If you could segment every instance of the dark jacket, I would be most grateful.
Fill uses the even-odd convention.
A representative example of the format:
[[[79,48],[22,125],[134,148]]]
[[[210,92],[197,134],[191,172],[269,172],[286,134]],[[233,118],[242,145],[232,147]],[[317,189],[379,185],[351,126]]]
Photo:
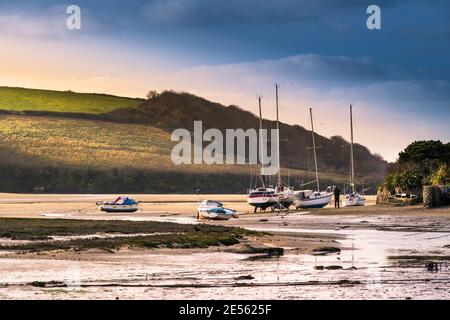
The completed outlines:
[[[340,187],[336,187],[334,190],[334,195],[337,199],[339,197],[341,193],[341,189],[338,188]]]

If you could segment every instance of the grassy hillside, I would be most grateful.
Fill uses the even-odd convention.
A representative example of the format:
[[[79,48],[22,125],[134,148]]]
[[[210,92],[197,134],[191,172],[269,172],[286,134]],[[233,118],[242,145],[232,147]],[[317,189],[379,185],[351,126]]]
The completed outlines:
[[[146,192],[150,193],[171,192],[194,192],[197,186],[210,192],[245,192],[250,185],[250,176],[256,172],[256,166],[242,165],[191,165],[173,166],[170,155],[174,143],[170,139],[170,134],[174,128],[192,129],[194,120],[203,120],[204,130],[208,128],[258,128],[258,120],[254,115],[235,106],[226,107],[189,94],[166,92],[148,101],[103,95],[0,87],[0,191],[23,192],[32,191],[37,187],[44,187],[47,192]],[[283,141],[281,145],[282,166],[290,168],[281,171],[286,182],[289,171],[290,184],[299,187],[300,183],[315,180],[309,169],[313,167],[312,152],[307,147],[311,145],[311,133],[302,127],[281,124],[281,133]],[[349,143],[340,137],[327,138],[317,134],[316,141],[321,147],[318,151],[319,168],[323,186],[348,181]],[[356,171],[364,178],[365,184],[374,190],[377,183],[381,182],[387,167],[386,162],[371,154],[367,148],[361,145],[355,145]],[[275,128],[274,121],[264,120],[264,128]]]
[[[57,91],[4,87],[0,87],[0,109],[7,110],[23,111],[25,110],[40,111],[63,112],[82,113],[97,114],[106,113],[119,108],[134,107],[143,102],[141,99],[136,99],[99,94],[77,93],[69,91]]]
[[[101,169],[108,168],[124,168],[172,171],[219,173],[234,172],[248,175],[252,169],[247,165],[234,166],[228,165],[185,165],[177,166],[172,163],[170,156],[172,148],[175,143],[170,140],[170,135],[161,129],[137,124],[123,124],[101,121],[46,117],[0,115],[0,163],[13,163],[22,162],[29,165],[43,165],[54,164],[70,167],[84,167]],[[336,179],[343,178],[347,175],[336,173],[325,173],[323,178]],[[291,170],[289,174],[302,175],[308,175],[302,170]]]
[[[255,115],[237,106],[225,106],[187,93],[163,92],[161,95],[146,101],[136,108],[117,109],[107,114],[108,119],[152,125],[168,131],[178,128],[186,128],[192,131],[194,120],[203,120],[203,130],[210,128],[217,128],[223,132],[228,128],[239,128],[246,129],[259,127],[259,120]],[[280,123],[280,135],[282,140],[280,144],[281,156],[281,162],[283,166],[295,169],[305,170],[313,168],[313,154],[310,148],[312,144],[311,132],[300,126]],[[349,170],[350,144],[343,137],[335,136],[330,139],[316,134],[315,139],[317,145],[321,147],[317,152],[319,169],[324,172],[339,172],[348,175]],[[363,145],[355,144],[354,147],[356,171],[358,175],[369,176],[376,176],[381,179],[386,172],[388,163],[373,154]],[[268,129],[277,127],[275,121],[263,120],[263,127]]]
[[[28,192],[37,187],[44,187],[47,192],[143,192],[155,193],[162,192],[194,192],[197,187],[214,192],[245,192],[250,184],[250,174],[256,172],[256,167],[247,165],[232,166],[228,165],[192,165],[176,166],[171,163],[170,155],[173,144],[170,140],[170,136],[165,130],[138,124],[122,124],[104,121],[85,120],[36,116],[0,115],[0,191]],[[289,169],[290,184],[313,180],[312,174],[301,170]],[[346,180],[348,175],[334,172],[326,172],[321,175],[323,185]],[[288,171],[283,169],[282,172],[287,182]]]
[[[87,143],[91,137],[98,135],[106,137],[115,133],[108,131],[113,122],[124,124],[126,129],[127,124],[139,124],[161,129],[168,133],[177,128],[186,128],[193,131],[193,121],[202,119],[204,129],[217,128],[223,131],[227,128],[259,128],[259,121],[255,115],[236,106],[224,106],[190,94],[166,91],[150,100],[143,100],[103,95],[15,88],[0,87],[0,110],[32,110],[34,115],[48,116],[78,117],[78,121],[72,126],[72,122],[66,123],[70,127],[83,126],[88,119],[108,120],[110,124],[100,124],[100,128],[94,128],[86,134],[81,131],[74,129],[79,139],[77,153],[92,159],[92,152],[111,153],[108,151],[87,147]],[[308,170],[312,168],[313,160],[311,149],[311,132],[300,126],[293,126],[281,123],[280,125],[282,142],[280,146],[282,155],[282,165],[293,169]],[[322,147],[318,150],[319,171],[328,172],[335,172],[347,174],[349,170],[349,156],[350,146],[348,142],[342,138],[337,136],[330,139],[316,134],[316,144]],[[356,173],[363,176],[377,176],[380,181],[387,171],[387,162],[371,154],[367,147],[358,144],[354,145]],[[131,156],[126,156],[128,148],[117,151],[117,156],[112,155],[106,162],[116,161],[120,165],[140,162]],[[266,128],[275,128],[275,121],[264,120],[262,125]],[[129,140],[138,140],[142,137],[130,131]],[[48,151],[47,158],[56,152],[48,150],[43,146],[32,148],[36,151],[40,148]],[[65,163],[69,157],[55,157],[51,160],[59,160],[63,158]],[[156,156],[146,160],[151,161],[160,160]],[[149,154],[148,150],[143,149],[142,154]],[[16,125],[20,127],[20,119]]]
[[[61,118],[17,116],[0,116],[0,145],[3,150],[10,150],[21,155],[23,159],[30,159],[30,163],[50,163],[71,166],[106,167],[121,167],[150,168],[159,165],[164,166],[170,154],[171,143],[168,134],[160,129],[138,125],[119,124],[100,121],[95,121]]]

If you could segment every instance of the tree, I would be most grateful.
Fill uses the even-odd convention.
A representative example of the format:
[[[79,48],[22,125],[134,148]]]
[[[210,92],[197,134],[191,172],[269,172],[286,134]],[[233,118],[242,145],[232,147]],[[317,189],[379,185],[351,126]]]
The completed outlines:
[[[444,184],[450,182],[450,174],[449,170],[450,164],[450,143],[444,144],[440,141],[431,141],[416,141],[412,143],[403,151],[399,153],[399,159],[397,163],[393,164],[389,170],[390,174],[386,177],[384,185],[391,191],[399,189],[405,192],[409,192],[419,190],[425,185],[431,184],[436,185]]]
[[[449,164],[450,166],[450,142],[448,142],[445,146],[445,160],[448,166]]]
[[[447,146],[440,141],[427,140],[429,141],[416,141],[410,144],[404,151],[399,153],[399,163],[401,167],[405,165],[419,167],[428,182],[431,175],[434,171],[438,169],[441,164],[450,164],[450,153]]]
[[[401,170],[392,173],[387,176],[385,180],[385,185],[390,192],[396,192],[397,188],[404,192],[409,192],[419,190],[422,186],[422,184],[424,177],[420,171],[416,169],[412,168],[402,168]]]
[[[385,160],[382,155],[378,153],[374,153],[374,157],[381,161],[385,161]]]
[[[430,161],[435,160],[447,162],[450,160],[449,155],[448,144],[444,145],[440,140],[436,141],[431,140],[427,141],[416,141],[412,143],[403,151],[399,153],[399,163],[413,162],[419,164],[423,164]]]
[[[157,91],[155,90],[151,90],[147,93],[146,97],[150,100],[155,98],[159,95]]]

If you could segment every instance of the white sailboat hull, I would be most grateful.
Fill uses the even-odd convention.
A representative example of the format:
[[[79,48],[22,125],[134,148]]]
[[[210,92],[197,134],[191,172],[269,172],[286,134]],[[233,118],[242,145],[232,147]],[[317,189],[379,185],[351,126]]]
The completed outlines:
[[[343,208],[344,207],[355,206],[365,206],[365,199],[363,198],[358,197],[355,197],[351,198],[345,198],[342,203]]]
[[[268,196],[268,197],[263,196],[261,197],[248,197],[247,199],[247,203],[252,206],[259,207],[264,207],[266,208],[272,206],[278,202],[277,198],[276,198],[272,196]]]
[[[257,208],[260,208],[264,210],[270,207],[274,209],[280,209],[287,208],[293,204],[294,200],[294,194],[289,188],[285,188],[289,190],[281,191],[269,194],[253,195],[251,193],[247,199],[248,204]]]
[[[199,211],[199,219],[218,220],[228,220],[232,218],[233,217],[231,214],[219,213],[215,213],[205,212],[201,211],[200,213]]]
[[[247,203],[252,206],[256,208],[261,208],[262,210],[266,210],[267,208],[272,207],[278,203],[278,198],[276,194],[275,195],[275,190],[271,188],[267,188],[263,187],[265,188],[259,188],[251,190],[250,190],[249,194],[247,198]]]
[[[296,199],[294,202],[295,207],[298,208],[323,208],[329,204],[331,200],[332,195],[325,195],[320,197],[309,199]]]

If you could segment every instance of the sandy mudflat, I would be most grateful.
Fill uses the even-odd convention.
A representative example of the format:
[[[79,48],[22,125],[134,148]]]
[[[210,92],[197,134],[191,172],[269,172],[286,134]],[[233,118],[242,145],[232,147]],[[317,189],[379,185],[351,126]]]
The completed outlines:
[[[124,249],[114,252],[101,250],[47,252],[39,254],[21,254],[2,252],[0,256],[0,298],[9,299],[250,299],[410,299],[450,299],[450,207],[428,210],[419,205],[411,207],[374,206],[374,197],[368,197],[368,206],[355,208],[310,210],[253,214],[250,206],[245,203],[245,195],[130,195],[137,200],[143,201],[141,210],[133,214],[100,214],[95,205],[96,201],[113,199],[115,195],[36,195],[0,194],[0,217],[13,217],[149,221],[162,221],[193,224],[202,223],[244,227],[248,229],[267,232],[272,236],[250,236],[233,246],[210,247],[206,249]],[[198,222],[195,218],[195,210],[200,199],[214,199],[223,201],[226,206],[237,210],[240,215],[238,219],[216,222]],[[246,245],[285,248],[281,257],[254,259],[255,254],[246,252]],[[34,281],[54,281],[58,287],[43,288],[30,285]],[[340,251],[324,253],[313,250],[337,247]],[[437,270],[428,271],[430,261],[435,262]]]
[[[131,215],[111,214],[101,214],[95,203],[98,201],[110,201],[115,199],[118,195],[77,195],[73,194],[67,195],[37,194],[8,194],[2,193],[0,196],[0,217],[60,217],[81,218],[102,219],[126,217]],[[241,214],[247,214],[254,211],[246,202],[246,195],[141,195],[128,195],[138,201],[142,201],[141,205],[141,210],[134,215],[139,219],[147,217],[176,214],[185,217],[194,217],[199,201],[206,199],[222,201],[225,206],[236,210]],[[367,202],[368,206],[375,204],[375,196],[367,196]]]

